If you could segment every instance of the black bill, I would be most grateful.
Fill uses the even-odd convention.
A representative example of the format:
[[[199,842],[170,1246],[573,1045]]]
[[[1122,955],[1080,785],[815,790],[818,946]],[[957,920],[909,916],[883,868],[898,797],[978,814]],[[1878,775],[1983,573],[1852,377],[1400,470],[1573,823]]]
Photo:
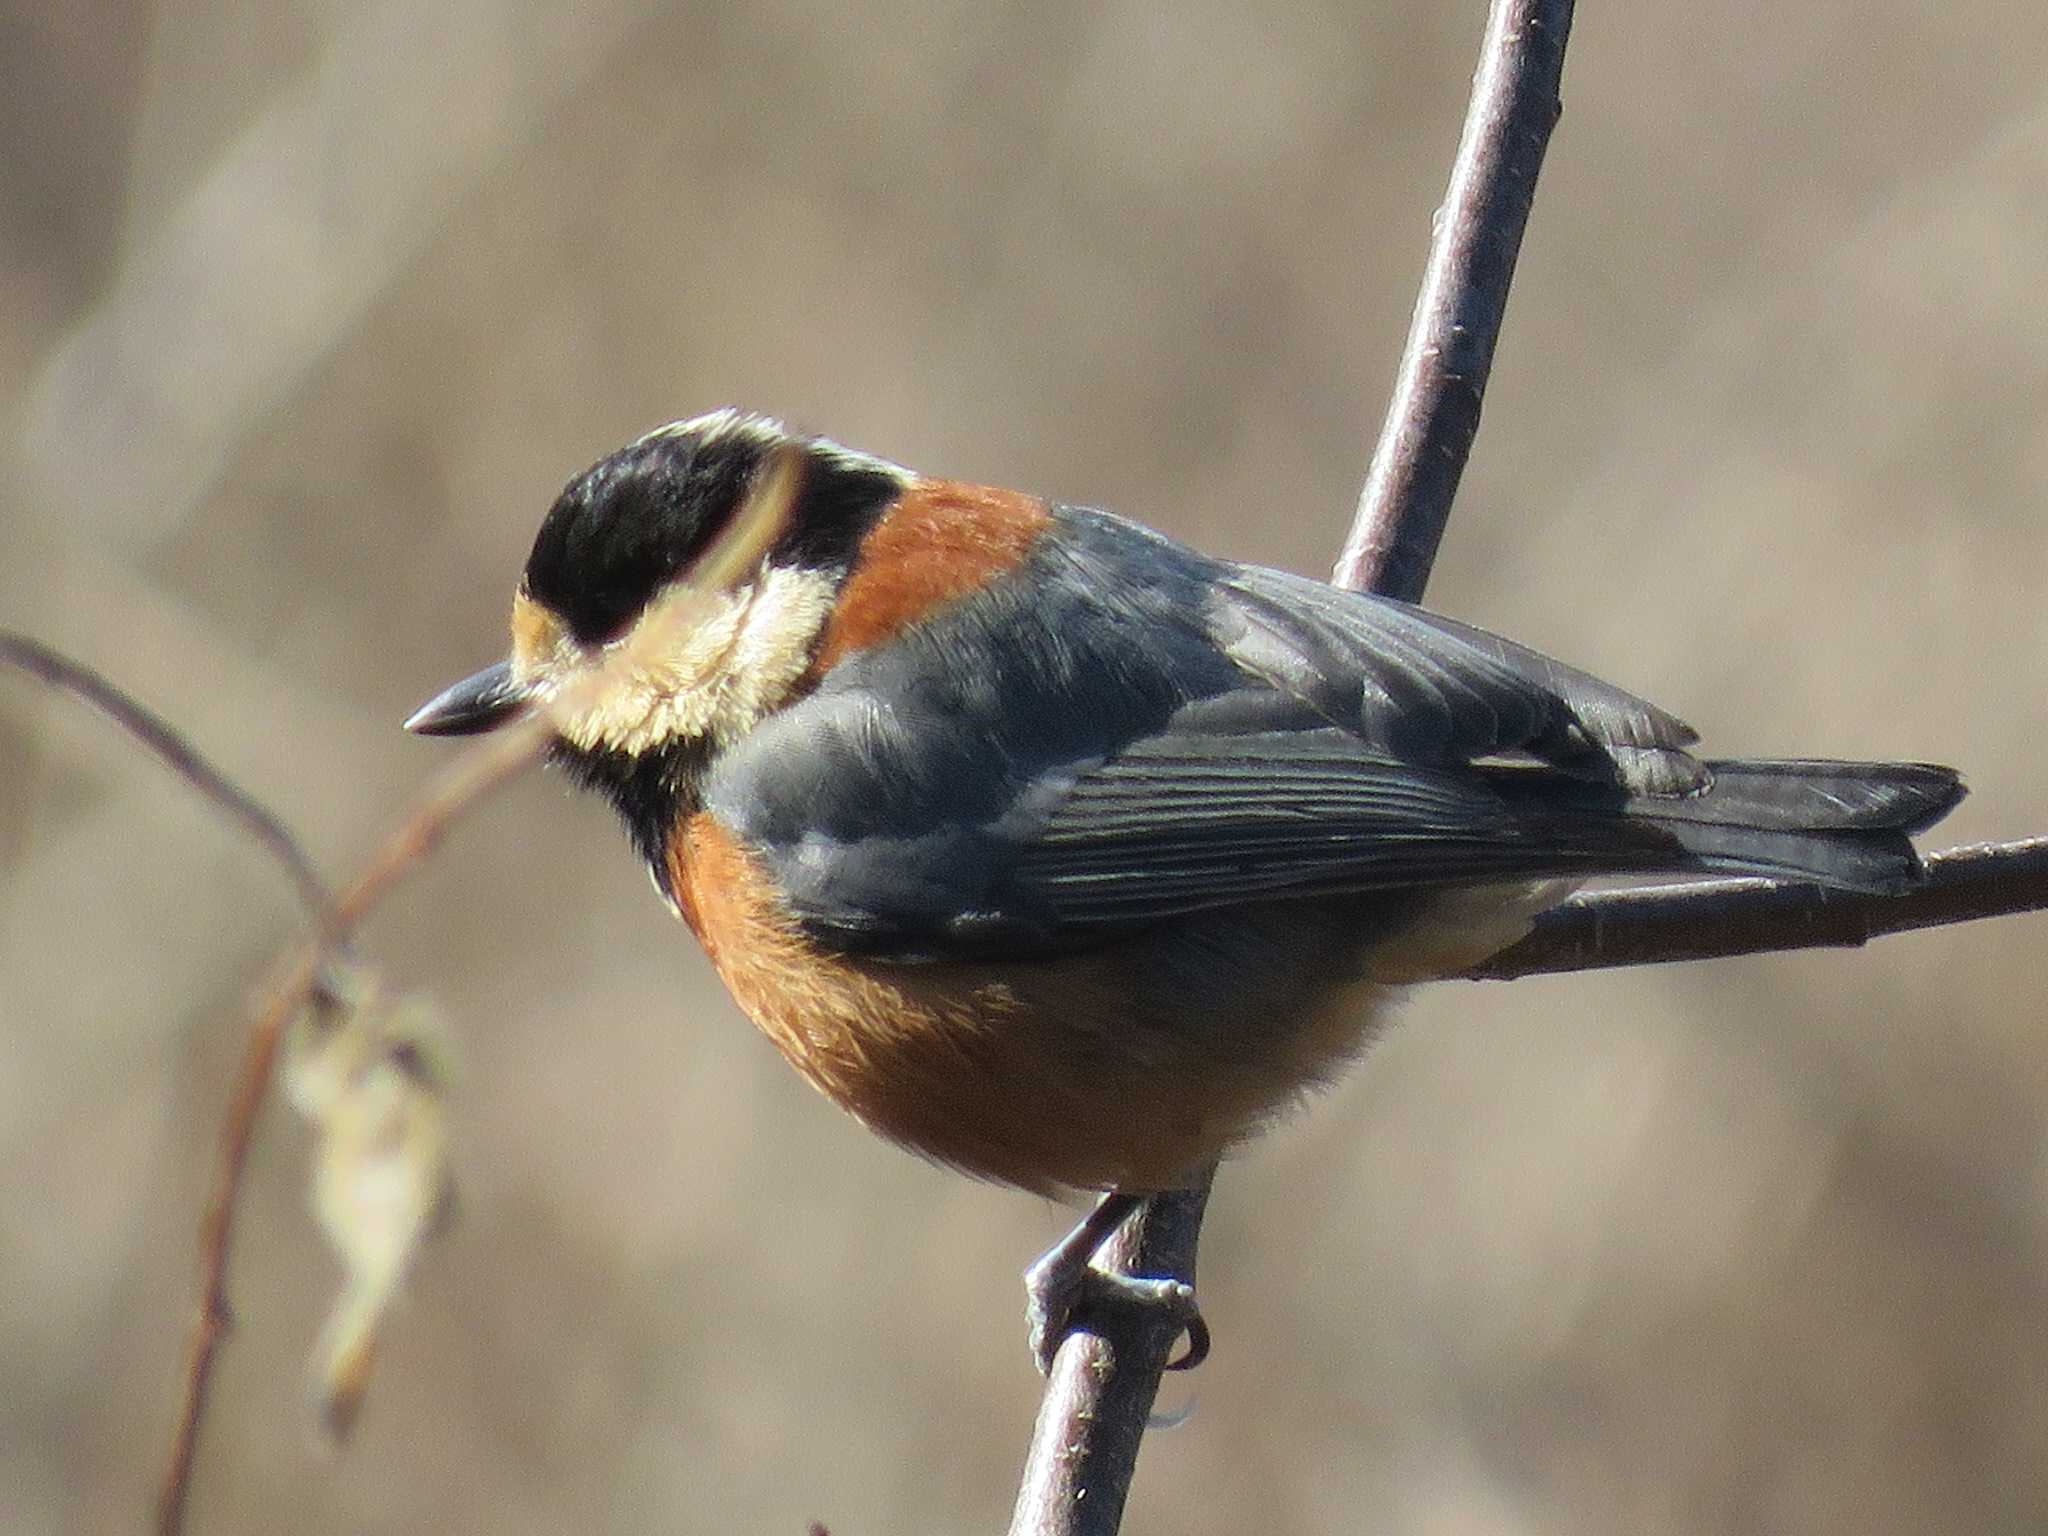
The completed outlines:
[[[457,683],[426,702],[403,724],[407,731],[422,735],[443,736],[479,734],[493,729],[522,714],[532,695],[527,686],[515,680],[508,662],[499,662]]]

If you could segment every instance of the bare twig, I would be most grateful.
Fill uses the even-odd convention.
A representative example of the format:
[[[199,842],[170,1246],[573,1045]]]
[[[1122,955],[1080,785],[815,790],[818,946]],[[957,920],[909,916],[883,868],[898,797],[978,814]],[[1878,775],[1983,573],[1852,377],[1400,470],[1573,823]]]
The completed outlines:
[[[363,870],[324,912],[312,935],[288,950],[256,997],[236,1089],[224,1118],[219,1161],[199,1232],[200,1306],[188,1352],[181,1409],[159,1497],[159,1531],[168,1536],[181,1533],[217,1350],[233,1318],[226,1285],[237,1201],[256,1120],[263,1105],[284,1027],[309,1002],[324,964],[399,879],[435,847],[455,818],[543,755],[551,735],[551,716],[536,711],[460,755],[433,782],[412,810],[374,852]]]
[[[180,731],[102,675],[27,636],[0,629],[0,666],[12,667],[95,709],[161,759],[174,773],[237,823],[284,866],[309,913],[326,908],[329,892],[308,855],[278,817],[209,762]]]
[[[148,749],[277,858],[291,876],[302,902],[320,919],[315,938],[302,942],[280,965],[256,1007],[223,1128],[220,1158],[200,1230],[200,1305],[187,1358],[185,1389],[159,1504],[159,1529],[175,1533],[182,1528],[199,1429],[203,1422],[214,1360],[232,1316],[225,1283],[234,1211],[254,1126],[271,1078],[282,1028],[311,995],[321,966],[402,873],[431,849],[457,814],[539,756],[548,742],[548,716],[535,714],[453,764],[347,891],[333,899],[297,840],[277,816],[208,761],[180,731],[103,676],[32,638],[0,630],[0,661],[92,706]]]
[[[220,1161],[200,1231],[200,1306],[187,1359],[181,1410],[160,1492],[158,1527],[163,1536],[180,1536],[217,1352],[233,1316],[225,1287],[235,1209],[254,1125],[272,1075],[285,1024],[307,1005],[327,961],[402,878],[431,853],[456,819],[545,754],[559,721],[608,686],[648,648],[659,648],[674,626],[685,622],[702,595],[730,585],[761,559],[787,522],[798,486],[799,456],[786,450],[764,468],[732,526],[696,565],[690,585],[667,599],[668,609],[640,628],[635,647],[622,650],[559,694],[460,754],[437,775],[394,830],[377,846],[358,874],[324,910],[312,934],[296,943],[273,967],[271,978],[255,996],[241,1073],[223,1125]]]
[[[1436,229],[1395,387],[1351,530],[1332,577],[1335,585],[1416,601],[1421,598],[1474,437],[1510,285],[1549,135],[1560,112],[1559,89],[1572,8],[1568,0],[1496,0],[1492,7],[1462,139]]]
[[[300,950],[277,979],[264,988],[248,1034],[234,1092],[225,1115],[218,1168],[199,1231],[200,1305],[188,1349],[180,1409],[158,1502],[158,1529],[169,1536],[182,1532],[200,1428],[204,1420],[217,1350],[234,1319],[225,1284],[235,1206],[255,1122],[273,1071],[280,1036],[287,1021],[311,993],[317,972],[317,954],[309,947]]]
[[[1421,596],[1474,435],[1513,269],[1556,103],[1571,4],[1496,0],[1462,140],[1393,399],[1335,582],[1412,599]],[[201,1302],[185,1378],[186,1396],[161,1497],[160,1529],[180,1532],[217,1350],[232,1316],[225,1284],[241,1177],[284,1027],[318,987],[324,964],[405,874],[430,854],[458,817],[543,754],[566,697],[501,731],[452,763],[334,900],[282,822],[212,767],[176,730],[97,675],[30,639],[0,631],[0,660],[95,706],[141,741],[280,858],[318,924],[276,963],[253,1003],[248,1038],[200,1234]],[[2048,905],[2048,839],[1938,853],[1927,886],[1892,897],[1853,897],[1786,882],[1742,881],[1584,895],[1545,916],[1530,937],[1470,973],[1492,978],[1866,941],[1879,934]],[[1118,1528],[1138,1450],[1175,1334],[1157,1317],[1133,1312],[1130,1326],[1071,1336],[1060,1352],[1040,1416],[1012,1531],[1109,1533]],[[1194,1189],[1156,1198],[1102,1251],[1101,1261],[1126,1272],[1192,1278],[1208,1180]],[[745,532],[702,570],[702,585],[721,586],[758,556],[789,506],[791,468],[787,460],[766,476]]]
[[[1354,522],[1332,579],[1339,585],[1413,599],[1421,596],[1477,426],[1481,401],[1542,156],[1558,112],[1558,90],[1572,10],[1571,0],[1495,0],[1447,197],[1436,218],[1429,262],[1392,400]],[[1157,1321],[1134,1317],[1128,1325],[1110,1318],[1101,1333],[1075,1332],[1062,1344],[1043,1400],[1011,1529],[1013,1536],[1106,1536],[1116,1530],[1171,1340],[1157,1341]],[[1112,1258],[1121,1271],[1191,1280],[1202,1216],[1214,1172],[1209,1169],[1196,1190],[1150,1199],[1128,1222]],[[1141,1270],[1128,1267],[1133,1252],[1146,1262]]]
[[[1052,1531],[1079,1536],[1113,1536],[1119,1527],[1132,1472],[1162,1376],[1182,1329],[1153,1308],[1071,1334],[1059,1350],[1047,1387],[1011,1527],[1012,1536]],[[1192,1282],[1202,1215],[1210,1190],[1207,1176],[1198,1188],[1156,1196],[1099,1251],[1098,1262],[1125,1274],[1172,1275]],[[1078,1413],[1083,1405],[1093,1409],[1090,1417]]]
[[[254,1124],[273,1067],[279,1034],[291,1006],[283,1002],[260,1016],[251,1030],[226,1118],[221,1161],[201,1229],[201,1306],[188,1355],[186,1387],[160,1503],[160,1526],[171,1533],[181,1528],[198,1430],[204,1415],[213,1359],[231,1318],[224,1282],[231,1214]],[[26,636],[0,630],[0,662],[94,708],[146,748],[275,857],[291,878],[302,903],[314,915],[328,910],[331,896],[311,860],[281,819],[207,760],[182,732],[99,673]],[[302,998],[313,982],[310,960],[292,994]]]
[[[1531,975],[1824,947],[1854,947],[1880,936],[1921,928],[2048,909],[2048,837],[1960,847],[1926,856],[1927,882],[1889,895],[1850,893],[1787,880],[1739,879],[1582,894],[1540,916],[1531,935],[1468,972],[1473,979],[1505,980]]]

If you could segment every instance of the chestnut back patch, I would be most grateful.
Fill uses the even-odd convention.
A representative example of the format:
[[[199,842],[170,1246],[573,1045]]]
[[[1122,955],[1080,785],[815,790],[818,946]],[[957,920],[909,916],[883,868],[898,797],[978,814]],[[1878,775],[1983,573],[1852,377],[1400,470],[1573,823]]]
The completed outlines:
[[[903,493],[865,537],[813,661],[812,675],[821,675],[849,654],[877,645],[946,604],[970,595],[1021,563],[1051,521],[1049,509],[1040,498],[996,488],[920,480]]]

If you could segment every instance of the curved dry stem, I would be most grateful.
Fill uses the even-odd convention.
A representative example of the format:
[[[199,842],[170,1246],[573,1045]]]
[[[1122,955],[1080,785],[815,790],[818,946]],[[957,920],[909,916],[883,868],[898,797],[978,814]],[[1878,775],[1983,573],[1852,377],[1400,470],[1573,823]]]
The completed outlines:
[[[326,962],[397,883],[436,847],[455,819],[544,755],[552,735],[550,715],[536,711],[463,753],[432,781],[413,809],[377,847],[361,871],[324,910],[311,935],[296,942],[272,967],[271,977],[256,993],[236,1087],[224,1117],[219,1160],[199,1232],[200,1302],[183,1377],[184,1392],[159,1497],[158,1529],[165,1536],[177,1536],[182,1530],[218,1349],[233,1318],[226,1284],[237,1202],[256,1120],[265,1100],[284,1027],[308,1004]]]
[[[324,903],[313,931],[281,955],[252,1006],[243,1062],[223,1126],[220,1159],[200,1231],[200,1305],[187,1358],[182,1404],[159,1497],[158,1529],[165,1536],[181,1533],[218,1349],[232,1318],[226,1283],[236,1205],[254,1126],[267,1092],[284,1027],[310,1000],[325,964],[404,876],[431,854],[457,819],[546,754],[560,716],[581,707],[635,664],[642,650],[664,644],[673,625],[685,622],[699,594],[729,585],[758,563],[787,526],[802,470],[798,454],[785,450],[765,466],[731,527],[698,563],[691,584],[668,598],[668,610],[643,626],[633,648],[616,653],[573,686],[467,749],[444,767],[331,903]]]
[[[233,1208],[254,1126],[272,1072],[282,1026],[314,985],[319,955],[309,945],[296,954],[269,988],[252,1024],[225,1119],[221,1158],[200,1230],[201,1303],[187,1358],[185,1389],[159,1505],[159,1528],[173,1533],[181,1529],[199,1429],[203,1421],[214,1358],[232,1318],[224,1282]],[[292,880],[302,903],[316,916],[333,910],[331,894],[298,840],[271,810],[221,772],[174,726],[104,676],[28,636],[0,630],[0,665],[10,666],[95,709],[159,759],[276,858]]]
[[[177,776],[214,805],[278,860],[287,872],[309,913],[324,910],[330,898],[324,882],[297,839],[274,813],[215,767],[181,731],[101,674],[30,637],[0,629],[0,666],[9,666],[93,708],[163,761]]]

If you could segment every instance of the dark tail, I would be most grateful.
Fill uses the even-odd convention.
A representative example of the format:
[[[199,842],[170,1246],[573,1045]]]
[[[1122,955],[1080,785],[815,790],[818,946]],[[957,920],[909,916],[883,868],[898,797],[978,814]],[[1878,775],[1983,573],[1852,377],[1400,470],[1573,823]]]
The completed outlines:
[[[1853,890],[1882,892],[1917,884],[1924,872],[1909,837],[1939,820],[1963,798],[1965,789],[1954,769],[1927,764],[1845,762],[1824,760],[1726,760],[1707,763],[1712,779],[1708,789],[1682,798],[1642,797],[1629,801],[1624,814],[1651,822],[1674,838],[1701,868],[1722,873],[1796,878]]]

